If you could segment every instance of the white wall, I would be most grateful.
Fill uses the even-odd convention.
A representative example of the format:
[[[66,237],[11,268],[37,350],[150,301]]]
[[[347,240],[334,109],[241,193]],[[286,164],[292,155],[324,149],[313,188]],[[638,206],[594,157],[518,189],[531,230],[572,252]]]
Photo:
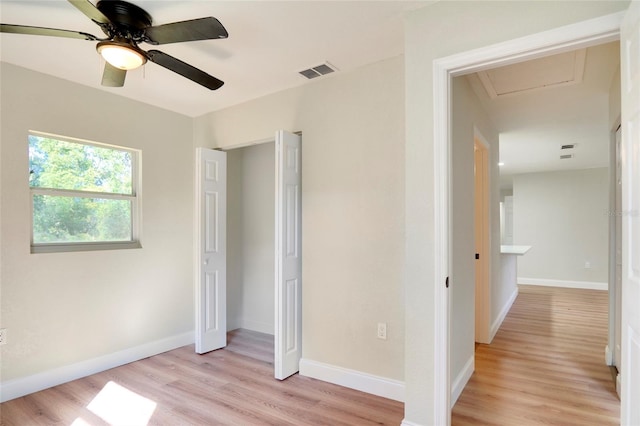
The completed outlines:
[[[306,85],[271,95],[195,119],[196,145],[225,147],[272,137],[278,128],[302,132],[303,358],[391,379],[402,380],[404,375],[403,244],[404,237],[403,218],[404,183],[403,174],[404,150],[404,71],[402,57],[397,57],[347,73],[338,73],[315,80]],[[388,340],[376,339],[377,322],[388,322]]]
[[[579,281],[599,283],[608,283],[608,263],[609,181],[608,168],[514,175],[514,243],[533,246],[529,252],[518,259],[518,277],[558,281]],[[588,270],[585,266],[585,262],[589,262],[591,266]]]
[[[228,216],[227,237],[229,250],[227,265],[227,276],[228,330],[242,328],[272,334],[274,330],[274,259],[275,230],[274,219],[275,189],[275,149],[274,142],[257,145],[228,151]]]
[[[452,205],[451,276],[451,317],[457,319],[451,323],[451,377],[453,384],[467,372],[463,371],[473,359],[475,343],[475,270],[474,189],[474,147],[475,127],[488,144],[490,204],[489,208],[491,225],[490,244],[490,253],[482,253],[490,258],[490,288],[500,295],[499,286],[501,285],[499,255],[499,202],[500,194],[498,172],[498,134],[465,77],[453,78],[452,133]],[[486,307],[492,312],[492,307]]]
[[[9,381],[90,360],[99,365],[113,353],[138,348],[138,355],[145,355],[151,346],[165,350],[193,342],[194,319],[193,308],[193,176],[192,119],[97,90],[3,63],[1,70],[1,120],[1,193],[2,203],[1,326],[8,329],[8,343],[0,348],[2,355],[1,371],[3,388]],[[142,249],[42,254],[30,254],[30,206],[27,137],[29,129],[138,149],[142,150]],[[119,358],[127,359],[128,352]]]
[[[559,1],[549,2],[519,1],[505,2],[441,1],[408,13],[405,20],[406,135],[405,178],[405,222],[406,232],[405,255],[405,311],[406,315],[405,382],[406,387],[405,422],[415,424],[432,424],[434,420],[434,369],[435,343],[434,315],[435,287],[443,284],[438,280],[434,281],[434,182],[433,167],[434,155],[433,134],[433,63],[435,59],[550,29],[625,9],[628,2],[592,1]]]

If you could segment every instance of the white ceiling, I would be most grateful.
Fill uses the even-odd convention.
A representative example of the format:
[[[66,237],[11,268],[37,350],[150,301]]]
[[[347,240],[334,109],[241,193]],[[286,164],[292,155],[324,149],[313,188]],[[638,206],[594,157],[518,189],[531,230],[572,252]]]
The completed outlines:
[[[129,72],[123,88],[103,88],[100,84],[104,62],[95,51],[96,42],[49,37],[7,34],[0,35],[0,60],[110,92],[190,116],[196,116],[309,82],[297,72],[327,61],[343,72],[401,54],[404,50],[403,27],[403,12],[433,3],[428,1],[209,1],[130,0],[151,14],[155,25],[209,16],[217,17],[230,33],[227,40],[211,40],[164,45],[157,48],[225,81],[225,85],[217,91],[210,91],[151,62],[140,69]],[[85,32],[102,37],[101,29],[65,0],[13,1],[1,0],[0,5],[1,23],[59,28]],[[153,46],[142,44],[144,51]]]
[[[500,133],[500,161],[505,164],[501,168],[501,175],[506,176],[521,173],[601,167],[608,167],[608,148],[610,133],[608,104],[610,85],[619,64],[619,43],[615,42],[588,48],[582,81],[571,84],[546,87],[491,99],[476,73],[466,77]],[[520,63],[514,71],[523,81],[523,87],[527,87],[527,82],[539,77],[539,62]],[[577,144],[573,150],[560,150],[563,144]],[[574,158],[566,160],[559,159],[561,154],[574,154]],[[560,57],[557,66],[566,66],[566,57]],[[545,60],[545,67],[555,67],[553,61]],[[513,72],[508,78],[513,82]]]
[[[158,48],[223,80],[226,84],[218,91],[210,91],[153,63],[128,73],[124,88],[107,88],[100,86],[104,62],[95,51],[95,42],[49,37],[8,34],[0,34],[0,60],[194,117],[309,82],[297,72],[327,61],[338,68],[339,72],[318,78],[326,78],[403,53],[403,12],[428,5],[433,1],[326,1],[215,1],[131,0],[151,14],[156,25],[208,16],[218,17],[230,34],[228,39],[162,45]],[[618,42],[587,49],[582,82],[490,98],[476,74],[466,76],[500,133],[502,176],[519,173],[607,166],[608,153],[608,90],[619,61]],[[0,20],[4,23],[71,29],[102,36],[101,29],[65,0],[21,1],[0,0]],[[491,75],[497,86],[517,87],[519,77],[524,78],[522,86],[540,78],[540,61],[528,65],[524,63]],[[577,143],[572,160],[559,160],[560,144]],[[553,61],[544,60],[544,68],[553,68]],[[143,44],[142,49],[149,50],[151,46]],[[566,58],[557,65],[567,65]]]

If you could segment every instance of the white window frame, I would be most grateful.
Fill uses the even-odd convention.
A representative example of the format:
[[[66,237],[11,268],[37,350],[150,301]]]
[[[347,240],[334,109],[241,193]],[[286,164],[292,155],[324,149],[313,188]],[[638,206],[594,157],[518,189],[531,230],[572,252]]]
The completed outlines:
[[[61,141],[128,152],[131,156],[132,174],[132,195],[111,193],[36,187],[29,186],[30,194],[30,249],[32,254],[47,253],[105,250],[128,249],[141,248],[141,172],[141,151],[131,148],[107,144],[75,138],[30,130],[28,135],[53,139]],[[132,232],[130,241],[80,242],[52,243],[34,243],[33,206],[34,195],[39,195],[126,200],[131,201],[131,228]]]

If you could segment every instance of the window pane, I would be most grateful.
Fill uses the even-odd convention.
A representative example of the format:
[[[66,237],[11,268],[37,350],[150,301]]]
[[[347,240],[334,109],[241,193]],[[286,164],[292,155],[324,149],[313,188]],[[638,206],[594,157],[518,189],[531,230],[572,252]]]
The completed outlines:
[[[126,200],[40,195],[33,194],[33,244],[46,243],[97,242],[132,241],[131,201]]]
[[[41,136],[29,135],[30,186],[34,187],[114,193],[132,195],[132,154],[126,151],[58,140]]]

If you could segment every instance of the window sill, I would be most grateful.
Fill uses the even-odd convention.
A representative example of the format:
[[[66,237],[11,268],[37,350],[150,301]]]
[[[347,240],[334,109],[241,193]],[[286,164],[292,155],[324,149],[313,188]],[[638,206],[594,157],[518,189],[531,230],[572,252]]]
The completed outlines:
[[[34,254],[50,253],[69,252],[92,251],[107,250],[136,249],[143,248],[139,241],[127,241],[125,242],[107,242],[85,243],[55,243],[31,245],[31,253]]]

